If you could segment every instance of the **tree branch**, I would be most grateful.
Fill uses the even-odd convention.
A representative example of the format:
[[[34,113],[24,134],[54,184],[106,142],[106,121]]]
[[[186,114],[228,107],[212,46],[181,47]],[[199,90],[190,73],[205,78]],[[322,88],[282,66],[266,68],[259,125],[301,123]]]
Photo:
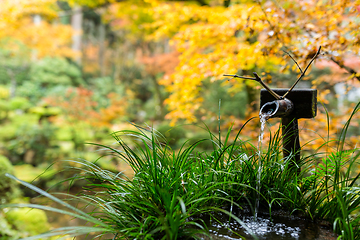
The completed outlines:
[[[346,70],[348,73],[353,74],[356,79],[360,81],[360,76],[358,74],[358,72],[357,72],[353,69],[347,66],[346,66],[342,63],[338,61],[333,57],[330,57],[330,60],[334,62],[336,64],[341,68]]]
[[[224,0],[223,4],[225,8],[226,6],[226,8],[230,6],[231,0]]]
[[[208,4],[205,0],[195,0],[202,6],[209,6],[209,2]]]
[[[293,89],[302,78],[305,74],[308,69],[312,63],[317,57],[320,53],[321,47],[321,45],[318,50],[314,56],[310,61],[308,65],[307,65],[305,69],[301,74],[300,76],[292,86],[281,98],[282,99],[284,99],[288,93],[292,91]]]
[[[300,71],[300,73],[303,73],[303,71],[296,60],[290,55],[291,54],[286,51],[284,51],[294,62],[297,66]]]
[[[282,98],[266,85],[261,79],[256,72],[253,72],[253,73],[255,77],[256,78],[249,77],[245,77],[236,75],[224,74],[224,76],[230,76],[234,78],[238,78],[250,80],[254,80],[261,84],[271,95],[275,97],[275,99],[279,100],[282,99]],[[229,80],[231,80],[230,78]]]

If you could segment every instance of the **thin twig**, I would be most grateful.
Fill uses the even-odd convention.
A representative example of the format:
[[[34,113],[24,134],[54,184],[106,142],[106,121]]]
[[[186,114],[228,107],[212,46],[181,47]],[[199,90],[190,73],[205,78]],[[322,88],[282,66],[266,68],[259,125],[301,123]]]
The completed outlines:
[[[256,72],[253,72],[254,75],[256,79],[255,80],[261,84],[268,92],[278,100],[279,100],[282,98],[277,94],[264,83],[261,79]]]
[[[330,57],[331,62],[332,61],[339,66],[339,67],[344,69],[351,74],[357,79],[360,81],[360,76],[358,76],[358,72],[357,72],[353,69],[349,67],[344,65],[342,62],[338,61],[333,57]]]
[[[224,74],[224,76],[230,76],[234,78],[239,78],[243,79],[254,80],[261,84],[268,92],[278,100],[282,99],[281,98],[281,97],[268,87],[261,79],[256,72],[253,72],[253,73],[255,77],[256,78],[249,77],[245,77],[236,75]]]
[[[308,69],[312,63],[317,57],[320,54],[321,46],[320,46],[317,52],[306,67],[305,69],[300,76],[292,86],[281,98],[282,99],[284,99],[288,93],[292,91],[293,89],[302,78],[305,74]]]
[[[255,78],[249,77],[245,77],[237,75],[225,74],[222,76],[230,76],[234,78],[239,78],[253,80],[258,80]],[[229,79],[230,80],[233,78]]]
[[[300,71],[300,73],[304,73],[303,72],[297,61],[290,55],[291,54],[286,51],[284,51],[294,62],[297,66]]]

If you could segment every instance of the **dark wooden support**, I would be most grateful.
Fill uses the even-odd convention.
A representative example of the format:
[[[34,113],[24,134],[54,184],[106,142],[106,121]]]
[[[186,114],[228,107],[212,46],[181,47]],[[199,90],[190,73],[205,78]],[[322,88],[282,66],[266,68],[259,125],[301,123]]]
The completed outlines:
[[[296,165],[300,163],[300,142],[299,138],[298,121],[296,118],[283,117],[281,120],[282,124],[283,146],[283,158],[287,158],[291,155],[293,156],[293,160],[294,162],[289,167],[293,168],[297,169],[298,173],[300,173],[300,169]]]
[[[313,118],[316,116],[317,108],[317,89],[294,89],[285,97],[294,103],[294,109],[289,117],[292,116],[297,119],[304,118]],[[266,89],[262,89],[260,95],[260,108],[266,103],[276,100]],[[271,89],[276,93],[281,96],[285,94],[289,90],[285,89]]]

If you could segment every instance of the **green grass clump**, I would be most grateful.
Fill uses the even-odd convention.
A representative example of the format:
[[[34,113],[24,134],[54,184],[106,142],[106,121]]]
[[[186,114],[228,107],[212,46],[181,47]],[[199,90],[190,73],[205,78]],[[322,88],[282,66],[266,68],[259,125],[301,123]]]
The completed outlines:
[[[37,237],[53,236],[59,234],[73,236],[89,232],[99,231],[100,235],[108,233],[114,234],[114,239],[172,239],[197,238],[199,233],[208,234],[207,227],[201,216],[205,214],[209,216],[218,211],[230,215],[241,224],[240,220],[229,212],[226,206],[239,206],[228,192],[241,197],[241,193],[236,191],[248,187],[233,181],[238,176],[235,167],[244,157],[242,143],[237,146],[233,144],[227,146],[219,144],[214,140],[210,140],[213,144],[215,149],[211,155],[198,153],[194,150],[204,139],[186,147],[184,146],[177,152],[173,151],[169,146],[158,140],[158,136],[152,131],[145,131],[139,128],[141,131],[122,131],[113,134],[121,149],[107,147],[110,153],[127,162],[134,171],[134,176],[131,180],[121,173],[115,173],[101,169],[96,164],[85,161],[71,161],[79,165],[78,169],[82,174],[81,179],[88,180],[87,191],[94,192],[77,199],[85,201],[97,209],[88,214],[30,184],[19,180],[24,185],[51,199],[64,206],[67,210],[56,209],[39,205],[31,205],[31,207],[67,214],[87,221],[94,224],[94,228],[76,227],[69,227],[43,234]],[[2,207],[8,207],[12,206],[21,207],[26,205],[11,204]],[[136,144],[128,145],[124,139]]]
[[[20,181],[24,185],[62,205],[66,210],[57,209],[39,205],[31,205],[31,207],[67,214],[87,221],[94,225],[90,227],[73,226],[57,229],[30,239],[62,234],[72,236],[98,231],[99,236],[109,233],[116,239],[198,239],[201,233],[208,235],[208,220],[218,221],[216,212],[224,213],[244,226],[239,218],[235,216],[235,209],[250,208],[255,216],[255,208],[257,201],[261,211],[285,210],[290,214],[297,214],[308,218],[313,221],[326,220],[332,223],[334,231],[338,233],[341,239],[360,239],[360,189],[358,185],[360,174],[356,172],[360,154],[359,149],[344,150],[344,145],[347,129],[353,116],[360,108],[359,103],[345,126],[338,142],[338,148],[330,154],[325,154],[323,158],[317,153],[302,158],[300,162],[294,163],[292,156],[282,158],[280,130],[271,135],[270,143],[260,156],[257,148],[239,139],[241,129],[234,140],[230,142],[231,128],[222,141],[209,132],[209,139],[200,140],[191,144],[185,143],[178,152],[172,150],[155,130],[138,127],[138,131],[122,131],[112,134],[120,147],[105,147],[110,154],[128,163],[134,172],[134,176],[130,179],[120,172],[116,173],[101,169],[94,163],[86,161],[73,161],[80,172],[79,178],[87,181],[86,192],[83,196],[73,198],[93,206],[94,210],[88,214],[30,184]],[[198,152],[197,147],[204,141],[210,141],[213,151]],[[20,206],[15,204],[2,207]]]
[[[135,174],[133,178],[129,179],[119,174],[105,173],[93,165],[88,165],[89,169],[88,174],[92,187],[106,189],[106,191],[96,195],[96,199],[102,199],[104,203],[108,203],[105,208],[106,214],[102,216],[103,221],[112,226],[119,238],[140,239],[181,239],[191,237],[195,238],[198,233],[207,233],[206,225],[200,216],[218,211],[224,212],[230,215],[232,214],[221,206],[236,204],[226,190],[235,184],[228,175],[236,176],[232,170],[235,164],[228,163],[231,156],[237,159],[236,155],[244,151],[239,151],[239,146],[230,149],[229,147],[224,150],[213,141],[215,148],[219,147],[211,156],[200,154],[194,151],[196,147],[201,141],[193,144],[188,147],[183,146],[178,153],[171,150],[168,146],[163,144],[152,131],[148,132],[143,131],[124,131],[113,134],[122,149],[108,148],[108,149],[131,166]],[[133,148],[126,144],[122,137],[130,137],[141,141]]]

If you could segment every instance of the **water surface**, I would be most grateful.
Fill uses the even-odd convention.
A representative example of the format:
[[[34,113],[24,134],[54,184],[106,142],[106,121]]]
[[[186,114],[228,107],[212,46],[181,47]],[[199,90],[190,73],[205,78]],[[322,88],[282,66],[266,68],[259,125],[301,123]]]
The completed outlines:
[[[273,216],[272,221],[270,219],[269,215],[259,212],[259,213],[256,219],[252,216],[248,215],[243,217],[237,216],[243,223],[242,225],[232,219],[231,221],[225,220],[229,217],[221,216],[220,215],[221,223],[214,221],[209,226],[210,237],[215,240],[225,239],[232,240],[245,238],[250,240],[255,239],[252,235],[253,234],[260,240],[336,240],[338,236],[331,231],[331,224],[324,222],[314,222],[308,219],[292,216],[279,215]],[[210,239],[208,237],[201,238],[204,240]]]

